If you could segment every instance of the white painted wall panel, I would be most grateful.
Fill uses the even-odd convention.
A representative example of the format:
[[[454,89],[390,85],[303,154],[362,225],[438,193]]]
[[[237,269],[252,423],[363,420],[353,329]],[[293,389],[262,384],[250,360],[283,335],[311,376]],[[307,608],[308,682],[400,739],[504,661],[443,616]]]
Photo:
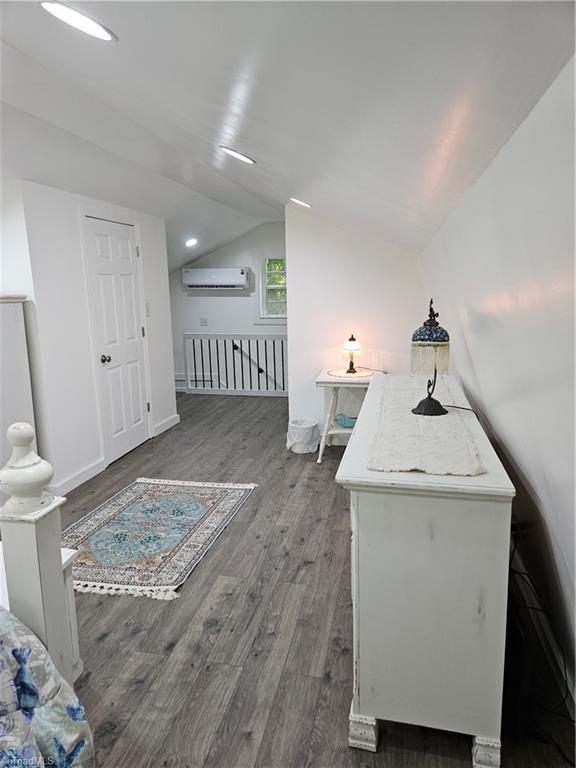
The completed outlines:
[[[34,425],[34,417],[23,309],[22,301],[10,300],[0,295],[0,468],[7,462],[12,450],[6,438],[6,431],[12,423],[22,421]],[[0,505],[5,497],[0,491]]]
[[[32,299],[33,293],[33,288],[22,196],[22,185],[21,180],[0,175],[0,292],[6,295],[22,295]]]
[[[157,434],[177,422],[174,382],[174,361],[171,346],[172,332],[166,238],[166,229],[163,221],[154,217],[139,214],[139,222],[146,316],[144,320],[147,329],[151,391],[151,409],[154,434]]]
[[[343,223],[332,224],[316,219],[313,213],[288,206],[286,210],[286,248],[288,295],[289,405],[291,418],[315,418],[322,424],[325,412],[324,392],[314,387],[315,378],[321,370],[341,367],[344,362],[341,347],[352,331],[363,347],[359,364],[399,373],[408,371],[411,335],[425,317],[429,299],[422,289],[417,261],[414,255],[347,229]],[[358,410],[357,397],[339,402],[339,409],[351,415]]]
[[[468,191],[423,254],[422,262],[428,285],[452,337],[451,364],[489,421],[491,428],[524,479],[524,501],[516,506],[517,514],[536,523],[525,544],[531,570],[545,587],[562,637],[574,642],[574,234],[574,60],[568,65],[476,184]]]

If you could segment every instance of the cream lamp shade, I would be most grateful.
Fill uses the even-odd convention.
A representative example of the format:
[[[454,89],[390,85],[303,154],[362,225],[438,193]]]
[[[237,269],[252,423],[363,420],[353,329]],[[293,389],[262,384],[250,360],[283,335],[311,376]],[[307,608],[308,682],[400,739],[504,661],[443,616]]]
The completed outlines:
[[[350,361],[349,366],[346,372],[348,374],[353,374],[357,373],[357,372],[354,366],[354,354],[359,352],[362,348],[361,345],[354,336],[352,333],[348,340],[344,343],[343,348],[344,352],[350,355]]]

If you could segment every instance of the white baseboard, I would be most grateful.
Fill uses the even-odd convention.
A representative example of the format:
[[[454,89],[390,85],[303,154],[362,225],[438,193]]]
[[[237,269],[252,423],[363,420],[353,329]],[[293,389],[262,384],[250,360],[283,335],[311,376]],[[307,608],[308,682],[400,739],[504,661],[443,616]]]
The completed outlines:
[[[186,374],[183,372],[175,372],[175,386],[176,392],[187,392],[187,387]]]
[[[102,458],[80,471],[48,486],[48,491],[55,495],[64,495],[100,473],[108,466],[107,462]],[[174,415],[153,426],[153,436],[155,437],[174,426],[180,422],[180,416],[177,414]]]
[[[62,496],[94,477],[104,470],[108,465],[106,461],[102,458],[80,471],[48,486],[48,491],[54,495]],[[174,414],[153,427],[153,436],[155,437],[174,426],[180,422],[180,415]]]
[[[105,469],[107,465],[106,461],[102,458],[82,470],[59,481],[48,486],[48,491],[54,495],[62,496],[97,475]]]
[[[174,414],[158,424],[153,426],[153,436],[155,437],[159,435],[165,431],[180,423],[180,417],[178,414]]]
[[[185,388],[184,393],[192,395],[198,394],[205,395],[228,396],[272,397],[288,397],[288,391],[282,390],[236,390],[201,388]]]

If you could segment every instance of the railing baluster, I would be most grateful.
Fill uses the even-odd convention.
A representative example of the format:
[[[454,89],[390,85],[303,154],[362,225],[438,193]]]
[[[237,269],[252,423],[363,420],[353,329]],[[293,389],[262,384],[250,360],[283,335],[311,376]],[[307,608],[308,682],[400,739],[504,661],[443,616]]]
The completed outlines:
[[[226,385],[226,389],[229,389],[229,383],[228,362],[228,353],[226,343],[227,339],[224,339],[224,357],[225,365]]]
[[[276,354],[276,341],[274,338],[272,342],[273,348],[273,360],[274,366],[273,364],[274,376],[274,390],[277,390],[277,375]]]
[[[257,374],[257,388],[259,392],[260,390],[260,378],[261,374],[260,372],[259,351],[259,339],[256,339],[256,352]]]
[[[194,387],[197,388],[197,375],[196,360],[195,339],[192,339],[193,353],[194,375]]]
[[[233,374],[234,390],[238,389],[237,388],[236,366],[236,356],[234,355],[235,347],[235,342],[232,338],[232,358]]]
[[[243,357],[242,340],[239,341],[240,356],[241,376],[242,390],[246,389],[245,388],[244,383],[244,364]]]
[[[200,348],[201,358],[202,380],[202,388],[205,389],[205,378],[204,357],[204,348],[203,339],[200,339]]]
[[[268,339],[264,340],[265,361],[265,365],[266,387],[267,392],[269,390],[269,386],[268,363]]]
[[[282,382],[282,390],[284,391],[286,390],[285,381],[285,369],[284,346],[284,341],[285,340],[281,339],[281,360]]]
[[[248,341],[248,362],[249,380],[250,390],[254,389],[253,388],[252,385],[252,365],[251,346],[251,342],[249,338]]]
[[[218,389],[222,388],[221,387],[221,375],[220,370],[219,349],[219,339],[216,339],[216,353],[217,361],[218,383]]]
[[[210,387],[212,390],[213,386],[213,380],[212,363],[211,342],[212,341],[209,337],[208,342],[208,347],[209,365]]]

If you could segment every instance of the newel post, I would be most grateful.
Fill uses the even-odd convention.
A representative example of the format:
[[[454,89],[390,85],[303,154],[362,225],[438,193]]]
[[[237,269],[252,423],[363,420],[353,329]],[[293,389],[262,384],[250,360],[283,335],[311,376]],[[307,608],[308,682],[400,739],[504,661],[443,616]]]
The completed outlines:
[[[67,500],[63,497],[54,497],[45,490],[54,475],[51,465],[36,454],[32,448],[34,433],[32,426],[26,423],[15,423],[7,431],[7,438],[13,449],[12,454],[5,467],[0,470],[0,489],[11,497],[0,509],[0,526],[10,611],[36,633],[46,646],[54,663],[64,677],[72,682],[73,651],[61,550],[61,519],[60,508]]]

